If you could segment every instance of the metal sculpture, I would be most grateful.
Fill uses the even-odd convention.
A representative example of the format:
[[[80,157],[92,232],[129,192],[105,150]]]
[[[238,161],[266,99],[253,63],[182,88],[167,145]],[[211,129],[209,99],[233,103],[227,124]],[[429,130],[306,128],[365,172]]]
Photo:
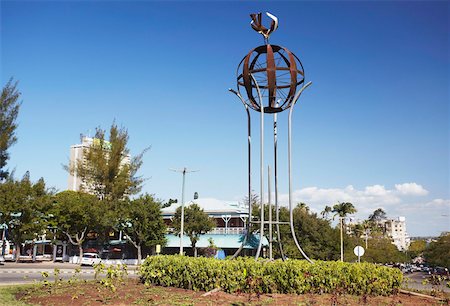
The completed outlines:
[[[251,25],[254,30],[263,35],[265,44],[250,51],[239,63],[237,71],[237,90],[228,89],[240,99],[246,111],[248,124],[248,179],[249,219],[246,226],[246,233],[241,246],[234,254],[233,258],[239,255],[252,234],[252,224],[259,224],[259,243],[255,258],[260,256],[266,222],[269,227],[269,258],[272,259],[273,225],[276,225],[277,239],[282,259],[285,259],[281,243],[279,225],[284,224],[290,225],[292,236],[297,247],[305,259],[312,262],[305,253],[298,242],[294,229],[293,220],[292,189],[291,160],[291,129],[292,113],[295,105],[303,91],[312,83],[305,83],[305,75],[303,67],[298,57],[286,48],[268,43],[270,36],[278,27],[278,19],[270,13],[266,13],[272,21],[269,28],[262,26],[262,13],[250,15],[252,19]],[[277,113],[284,111],[289,109],[288,122],[288,160],[289,204],[290,218],[289,222],[280,222],[279,217],[278,188],[277,166],[278,168],[277,143],[278,132],[277,127]],[[272,212],[270,194],[270,167],[269,172],[269,217],[266,221],[264,215],[264,113],[273,114],[274,169],[275,199],[275,221],[272,220]],[[260,221],[252,221],[251,190],[251,119],[250,108],[260,113],[260,202]]]

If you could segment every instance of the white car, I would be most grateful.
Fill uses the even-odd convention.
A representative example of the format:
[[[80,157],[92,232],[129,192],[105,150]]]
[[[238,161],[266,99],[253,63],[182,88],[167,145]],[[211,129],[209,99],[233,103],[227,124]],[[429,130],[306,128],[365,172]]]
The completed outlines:
[[[88,265],[92,266],[101,262],[101,259],[98,254],[94,253],[85,253],[82,258],[81,261],[81,265]]]

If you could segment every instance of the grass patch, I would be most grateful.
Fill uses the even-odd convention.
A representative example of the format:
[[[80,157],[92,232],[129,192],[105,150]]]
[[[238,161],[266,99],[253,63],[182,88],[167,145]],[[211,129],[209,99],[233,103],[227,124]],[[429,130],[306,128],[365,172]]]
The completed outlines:
[[[16,298],[16,294],[23,292],[31,288],[34,285],[21,285],[17,286],[5,286],[0,287],[0,305],[3,306],[25,306],[32,305],[18,300]]]

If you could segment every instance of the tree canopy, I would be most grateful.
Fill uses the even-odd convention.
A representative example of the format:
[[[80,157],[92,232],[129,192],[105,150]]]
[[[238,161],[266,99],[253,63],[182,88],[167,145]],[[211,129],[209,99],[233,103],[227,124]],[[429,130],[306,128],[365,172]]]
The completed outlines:
[[[386,219],[386,213],[382,208],[378,208],[370,215],[369,216],[368,220],[374,222],[379,222],[385,219]]]
[[[134,200],[130,201],[125,201],[122,203],[123,207],[123,215],[120,222],[122,225],[121,227],[126,235],[127,239],[135,246],[138,251],[138,264],[140,264],[142,258],[141,245],[154,246],[158,244],[163,245],[166,243],[165,236],[166,226],[162,217],[161,212],[162,202],[155,200],[153,196],[146,194]]]
[[[353,204],[349,202],[343,202],[341,203],[335,204],[332,209],[332,212],[336,215],[343,218],[350,214],[356,213],[357,211]]]
[[[21,93],[17,89],[17,82],[13,83],[13,79],[10,79],[2,90],[0,98],[0,181],[7,178],[9,174],[9,171],[5,169],[9,156],[8,149],[17,141],[16,132],[17,124],[16,120],[19,112],[20,104],[19,100]]]
[[[102,216],[102,213],[98,204],[99,200],[93,195],[81,192],[73,191],[64,191],[55,195],[53,202],[52,212],[57,227],[69,240],[72,244],[79,247],[79,252],[80,262],[83,255],[82,245],[86,238],[87,233],[96,229]]]
[[[424,257],[428,263],[434,266],[439,266],[446,267],[450,269],[450,233],[447,232],[440,236],[435,242],[431,242],[427,249],[424,252]]]
[[[140,192],[144,179],[136,174],[142,165],[143,156],[147,149],[136,156],[131,157],[127,146],[129,138],[127,130],[123,128],[118,128],[114,122],[109,131],[109,137],[107,141],[106,136],[106,132],[100,128],[96,128],[96,133],[93,141],[90,147],[83,152],[83,161],[64,167],[72,174],[76,172],[83,183],[81,186],[82,190],[94,194],[101,200],[111,202],[123,199]]]
[[[31,182],[28,171],[19,182],[10,177],[0,185],[0,223],[6,223],[9,229],[9,235],[18,249],[16,254],[20,255],[20,244],[28,240],[36,238],[44,233],[50,218],[51,217],[48,212],[50,207],[50,193],[46,188],[43,178],[39,179],[36,183]],[[18,260],[18,255],[15,260]]]
[[[334,260],[338,258],[339,254],[339,233],[337,229],[331,227],[329,220],[325,220],[321,218],[315,213],[311,212],[307,204],[303,203],[298,203],[293,212],[294,224],[295,233],[299,243],[305,252],[311,259],[329,260]],[[280,231],[280,236],[284,254],[289,258],[302,258],[302,255],[295,244],[292,237],[290,226],[286,224],[279,225]],[[280,221],[285,222],[289,222],[289,208],[282,206],[279,209]],[[275,257],[281,257],[277,241],[276,226],[274,226],[274,245],[273,249]],[[260,205],[253,205],[253,220],[260,220]],[[268,214],[268,205],[264,206],[266,217]],[[272,215],[275,216],[275,208],[273,207]],[[266,229],[265,233],[267,238],[268,231]]]
[[[194,251],[194,256],[197,256],[197,249],[196,245],[201,235],[209,231],[216,226],[215,221],[206,214],[197,204],[194,203],[184,208],[184,228],[183,232],[188,236],[191,242],[191,245]],[[181,233],[181,205],[176,210],[172,225],[177,233]]]

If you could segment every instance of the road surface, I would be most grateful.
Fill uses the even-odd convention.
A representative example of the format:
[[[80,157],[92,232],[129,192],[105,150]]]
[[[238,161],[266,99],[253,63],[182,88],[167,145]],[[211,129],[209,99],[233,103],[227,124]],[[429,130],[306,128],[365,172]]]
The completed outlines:
[[[75,264],[63,263],[18,263],[7,262],[3,265],[0,265],[0,285],[7,285],[24,284],[47,280],[52,283],[55,279],[55,269],[60,269],[56,277],[66,280],[70,279],[72,277],[82,280],[91,280],[95,278],[95,270],[91,267],[80,266]],[[138,277],[135,265],[128,267],[128,277]],[[44,272],[48,274],[48,277],[43,277]],[[80,268],[80,272],[76,273],[76,268]],[[104,273],[99,275],[100,277],[104,276]]]

